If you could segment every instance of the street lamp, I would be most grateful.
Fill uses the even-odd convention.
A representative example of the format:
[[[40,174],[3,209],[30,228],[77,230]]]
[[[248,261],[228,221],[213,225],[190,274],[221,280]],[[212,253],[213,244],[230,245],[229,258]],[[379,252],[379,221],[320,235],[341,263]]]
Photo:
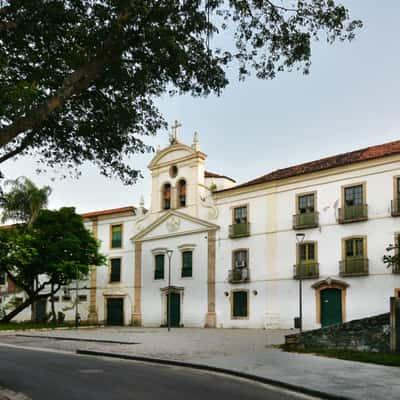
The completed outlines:
[[[78,266],[76,263],[75,269],[76,287],[76,292],[75,297],[76,295],[75,302],[75,327],[78,328],[80,323],[80,317],[78,308],[79,296],[79,290],[78,271]]]
[[[169,248],[166,252],[168,257],[169,262],[168,275],[168,287],[167,306],[167,318],[168,332],[170,331],[171,325],[171,260],[173,252],[173,250]]]
[[[305,234],[303,233],[297,233],[296,236],[296,240],[299,245],[299,272],[298,276],[299,282],[299,326],[300,334],[302,331],[302,318],[302,267],[302,263],[301,246],[303,243],[305,238]]]

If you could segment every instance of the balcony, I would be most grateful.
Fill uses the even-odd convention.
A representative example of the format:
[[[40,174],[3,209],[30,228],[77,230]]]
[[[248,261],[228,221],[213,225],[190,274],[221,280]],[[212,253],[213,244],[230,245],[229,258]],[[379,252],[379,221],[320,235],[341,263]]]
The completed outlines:
[[[339,262],[339,272],[341,277],[350,276],[363,276],[369,274],[369,260],[365,258],[350,258]]]
[[[250,223],[238,223],[236,224],[230,225],[229,230],[229,237],[232,238],[236,238],[245,237],[250,235]]]
[[[311,212],[307,213],[300,213],[293,216],[293,229],[297,230],[302,229],[316,228],[319,224],[319,213],[317,212]]]
[[[339,209],[339,223],[343,224],[348,223],[356,222],[360,221],[364,221],[368,219],[368,207],[365,203],[361,205],[349,205]]]
[[[319,263],[313,262],[309,262],[305,263],[299,264],[294,265],[294,279],[314,279],[319,277]]]
[[[400,216],[400,198],[394,200],[392,200],[391,205],[391,214],[393,217],[397,217]]]
[[[228,271],[228,279],[229,283],[239,283],[248,282],[250,279],[249,269],[247,267],[245,268],[239,268],[233,269]]]

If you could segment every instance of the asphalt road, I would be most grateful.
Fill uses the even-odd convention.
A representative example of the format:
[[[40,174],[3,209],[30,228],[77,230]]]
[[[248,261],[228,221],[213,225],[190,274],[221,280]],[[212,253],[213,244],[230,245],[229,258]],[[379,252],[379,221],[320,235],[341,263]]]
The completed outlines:
[[[222,375],[175,367],[161,366],[145,363],[82,356],[8,348],[0,346],[0,386],[22,393],[34,400],[80,400],[85,399],[92,400],[105,400],[124,399],[145,400],[149,399],[178,400],[182,399],[199,400],[227,399],[232,400],[240,399],[253,400],[292,400],[306,397],[277,389],[264,385]]]

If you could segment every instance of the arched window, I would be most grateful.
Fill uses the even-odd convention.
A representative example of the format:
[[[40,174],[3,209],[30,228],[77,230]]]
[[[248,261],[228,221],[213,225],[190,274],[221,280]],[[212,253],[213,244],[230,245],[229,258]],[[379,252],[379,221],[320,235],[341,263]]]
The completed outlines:
[[[184,180],[180,180],[178,185],[178,189],[179,203],[178,203],[180,207],[185,207],[186,205],[186,181]]]
[[[163,188],[163,208],[166,209],[166,210],[171,208],[171,185],[168,183],[166,183]]]

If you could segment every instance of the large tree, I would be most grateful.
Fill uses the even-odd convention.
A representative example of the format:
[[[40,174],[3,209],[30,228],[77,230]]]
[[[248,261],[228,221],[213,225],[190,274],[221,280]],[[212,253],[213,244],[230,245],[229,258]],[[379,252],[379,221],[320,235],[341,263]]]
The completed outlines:
[[[190,93],[197,96],[219,93],[228,83],[225,68],[230,61],[238,66],[240,79],[252,71],[261,79],[274,78],[277,72],[298,67],[308,74],[311,62],[311,41],[324,36],[329,44],[337,40],[351,40],[357,28],[361,27],[360,21],[350,19],[347,8],[333,0],[118,0],[1,0],[0,5],[0,162],[19,155],[34,154],[47,166],[65,165],[76,171],[85,160],[97,164],[103,174],[119,176],[125,183],[134,182],[140,172],[125,162],[123,157],[151,150],[142,137],[154,134],[166,124],[154,104],[154,99],[165,93]],[[221,48],[214,47],[214,38],[225,30],[227,37],[232,37],[232,42]]]
[[[54,295],[62,286],[67,285],[73,280],[82,278],[88,275],[90,266],[96,266],[105,264],[105,257],[99,253],[99,243],[85,227],[82,218],[75,212],[74,208],[62,208],[58,211],[42,210],[37,218],[29,228],[20,224],[8,229],[0,229],[0,270],[5,271],[10,280],[27,294],[27,298],[13,310],[3,317],[0,322],[4,323],[8,322],[22,311],[39,300],[46,299]]]

